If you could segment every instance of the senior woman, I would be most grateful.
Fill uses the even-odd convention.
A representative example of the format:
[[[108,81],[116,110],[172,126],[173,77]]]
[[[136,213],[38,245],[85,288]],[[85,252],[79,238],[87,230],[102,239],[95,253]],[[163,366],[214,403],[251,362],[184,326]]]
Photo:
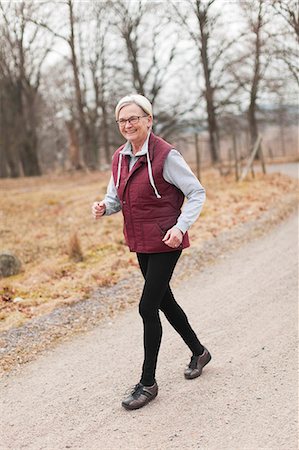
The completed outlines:
[[[116,106],[115,113],[120,132],[127,142],[114,152],[112,164],[112,174],[104,201],[93,203],[92,210],[94,218],[98,219],[104,215],[110,215],[122,210],[124,218],[124,233],[126,242],[131,252],[136,252],[139,265],[145,281],[139,305],[139,312],[143,320],[144,334],[144,358],[140,380],[127,398],[123,400],[122,407],[131,410],[141,408],[156,397],[158,393],[158,387],[155,377],[157,360],[162,334],[162,328],[158,310],[161,310],[192,352],[191,360],[184,372],[185,379],[192,379],[201,375],[203,367],[212,359],[207,349],[202,345],[190,325],[186,315],[175,299],[169,285],[174,269],[183,249],[189,247],[188,230],[198,217],[205,199],[204,189],[178,151],[165,141],[152,133],[153,115],[152,106],[148,99],[137,93],[122,98]],[[182,208],[185,196],[187,200]]]

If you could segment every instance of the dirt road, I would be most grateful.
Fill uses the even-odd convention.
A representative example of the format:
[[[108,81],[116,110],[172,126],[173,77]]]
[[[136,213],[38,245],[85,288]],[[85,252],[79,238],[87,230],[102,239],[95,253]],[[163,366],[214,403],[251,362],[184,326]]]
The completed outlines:
[[[91,332],[59,347],[24,367],[21,373],[3,379],[0,386],[0,449],[83,449],[124,450],[204,449],[230,450],[257,449],[297,449],[296,423],[297,409],[297,357],[296,346],[297,324],[297,218],[293,216],[268,234],[225,256],[216,264],[207,268],[179,286],[175,291],[199,336],[212,353],[213,359],[198,379],[188,381],[183,378],[183,369],[189,358],[189,351],[165,320],[164,333],[157,374],[160,392],[156,400],[139,411],[129,412],[121,409],[120,402],[125,390],[138,380],[140,363],[142,359],[141,323],[136,310],[125,312],[112,322],[106,322]]]
[[[268,174],[269,173],[274,173],[279,172],[285,174],[294,178],[299,178],[299,163],[293,162],[289,163],[273,164],[267,164],[266,169]]]

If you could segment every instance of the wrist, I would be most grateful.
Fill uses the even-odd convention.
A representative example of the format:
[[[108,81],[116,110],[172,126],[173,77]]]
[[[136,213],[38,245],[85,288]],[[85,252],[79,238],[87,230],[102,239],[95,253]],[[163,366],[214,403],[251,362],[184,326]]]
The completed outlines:
[[[184,236],[184,232],[176,225],[173,227],[175,228],[181,233],[182,237]]]

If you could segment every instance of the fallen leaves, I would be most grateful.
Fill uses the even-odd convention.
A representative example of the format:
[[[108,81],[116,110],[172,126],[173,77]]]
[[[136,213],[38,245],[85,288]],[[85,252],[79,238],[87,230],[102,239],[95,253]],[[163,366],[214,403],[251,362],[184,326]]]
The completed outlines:
[[[0,309],[1,307],[1,302],[12,302],[16,294],[16,290],[13,288],[9,286],[5,286],[5,284],[2,289],[1,287],[0,294]]]

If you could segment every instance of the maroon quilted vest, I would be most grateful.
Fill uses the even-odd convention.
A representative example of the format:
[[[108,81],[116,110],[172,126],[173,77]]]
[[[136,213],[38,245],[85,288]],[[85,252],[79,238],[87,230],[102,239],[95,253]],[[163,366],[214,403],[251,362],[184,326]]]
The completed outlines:
[[[112,169],[115,185],[119,182],[117,189],[118,195],[121,203],[124,220],[124,235],[131,252],[146,253],[154,253],[169,252],[189,247],[188,233],[185,233],[182,243],[178,248],[174,249],[166,245],[162,240],[167,230],[176,224],[178,218],[181,213],[181,209],[184,199],[183,193],[173,185],[165,181],[163,177],[163,169],[164,163],[168,154],[173,147],[165,141],[151,133],[149,140],[149,153],[154,183],[161,198],[158,198],[150,182],[146,155],[140,156],[130,172],[129,169],[129,163],[130,157],[122,154],[121,165],[119,168],[120,151],[125,147],[123,145],[114,153],[112,165]]]

